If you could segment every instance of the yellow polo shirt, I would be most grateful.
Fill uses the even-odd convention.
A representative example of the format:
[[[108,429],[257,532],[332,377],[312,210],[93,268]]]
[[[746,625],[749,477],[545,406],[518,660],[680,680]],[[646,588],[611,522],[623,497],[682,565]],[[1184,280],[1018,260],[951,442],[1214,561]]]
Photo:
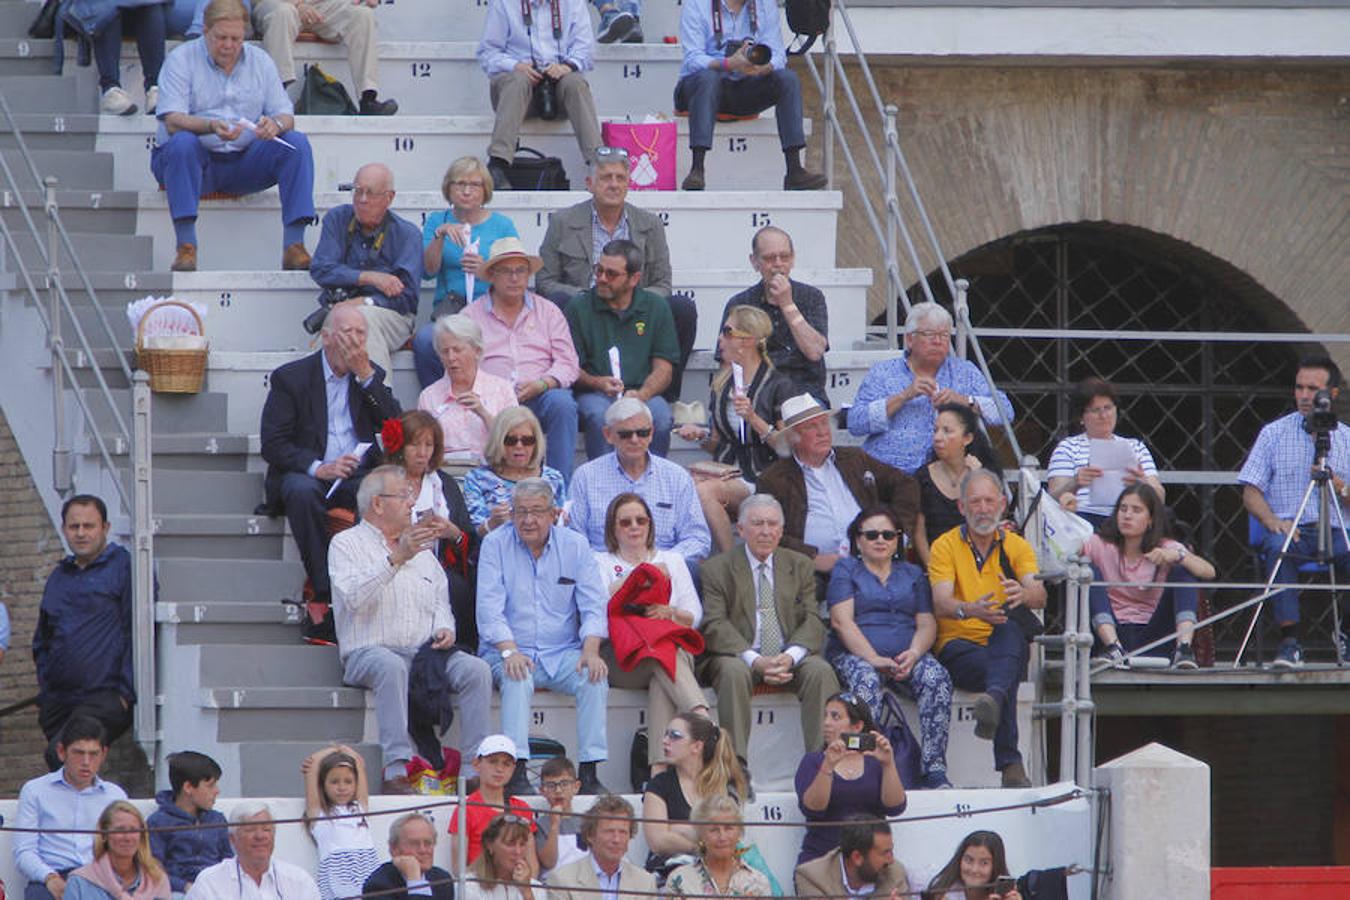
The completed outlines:
[[[998,558],[1000,551],[996,543],[981,567],[977,567],[973,549],[958,526],[941,535],[930,547],[929,580],[933,586],[943,582],[953,582],[955,599],[970,603],[991,592],[995,603],[1001,606],[1005,599],[1001,580],[1005,572]],[[933,652],[937,653],[952,639],[962,639],[985,645],[993,626],[975,617],[960,619],[939,616],[937,620],[938,632]],[[1006,531],[1002,537],[1002,548],[1019,580],[1039,570],[1034,548],[1019,535]]]

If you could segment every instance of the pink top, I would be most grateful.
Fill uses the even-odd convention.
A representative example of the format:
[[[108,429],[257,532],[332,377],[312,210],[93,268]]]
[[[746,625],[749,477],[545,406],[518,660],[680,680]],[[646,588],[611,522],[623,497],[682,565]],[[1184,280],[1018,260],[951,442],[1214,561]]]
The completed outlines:
[[[488,427],[479,415],[458,403],[453,392],[449,375],[445,375],[425,388],[418,397],[418,408],[431,414],[440,423],[444,437],[445,454],[471,455],[475,460],[481,460],[488,436]],[[488,373],[479,367],[472,389],[478,396],[483,406],[492,416],[517,403],[513,386],[505,379]]]
[[[525,293],[525,306],[511,326],[495,314],[492,307],[492,294],[490,290],[468,305],[463,311],[481,327],[484,351],[480,359],[480,371],[486,370],[517,385],[549,376],[557,380],[561,388],[569,388],[578,377],[579,365],[569,326],[562,312],[556,304],[532,292]]]
[[[1133,561],[1126,561],[1116,546],[1094,533],[1087,541],[1084,550],[1101,575],[1102,580],[1140,583],[1165,582],[1170,571],[1170,565],[1156,566],[1143,556]],[[1111,607],[1117,621],[1123,624],[1148,624],[1161,598],[1164,587],[1108,587],[1107,592]],[[1166,538],[1159,546],[1165,549],[1185,549],[1177,542]]]

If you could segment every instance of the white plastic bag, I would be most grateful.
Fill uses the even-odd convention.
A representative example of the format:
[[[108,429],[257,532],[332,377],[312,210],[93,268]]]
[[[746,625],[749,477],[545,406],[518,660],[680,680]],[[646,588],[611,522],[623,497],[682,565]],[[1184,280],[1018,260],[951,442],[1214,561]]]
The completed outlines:
[[[1059,574],[1065,571],[1068,558],[1080,553],[1085,542],[1094,530],[1092,524],[1083,518],[1061,507],[1029,470],[1023,469],[1021,475],[1021,488],[1025,496],[1035,495],[1021,530],[1024,538],[1035,547],[1041,574]]]

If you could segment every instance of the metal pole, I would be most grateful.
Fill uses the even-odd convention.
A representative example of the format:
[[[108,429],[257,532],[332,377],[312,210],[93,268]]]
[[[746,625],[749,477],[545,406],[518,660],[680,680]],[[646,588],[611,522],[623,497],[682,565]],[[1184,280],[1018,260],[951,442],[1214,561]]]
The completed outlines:
[[[462,770],[456,780],[458,801],[454,814],[457,818],[457,828],[453,864],[457,881],[456,896],[462,898],[466,897],[467,869],[467,847],[468,841],[466,795],[465,786],[466,779]]]
[[[154,573],[151,460],[152,456],[152,400],[148,372],[136,371],[133,376],[132,440],[131,445],[133,485],[133,643],[134,681],[137,698],[134,714],[135,735],[151,766],[155,766],[158,737],[157,708]]]
[[[1075,782],[1075,759],[1077,719],[1075,712],[1077,690],[1076,681],[1078,674],[1076,641],[1078,629],[1078,617],[1081,587],[1079,566],[1071,562],[1067,570],[1063,657],[1062,697],[1060,721],[1061,727],[1059,781]]]
[[[968,296],[969,281],[965,279],[957,279],[955,282],[954,317],[956,321],[956,351],[959,359],[966,359],[968,351],[967,343],[970,338]]]
[[[58,181],[54,176],[44,178],[44,209],[47,219],[48,265],[46,275],[49,294],[49,333],[53,386],[53,419],[52,482],[54,490],[64,498],[71,492],[73,485],[72,454],[68,442],[64,412],[65,388],[65,374],[62,362],[64,351],[61,329],[62,321],[60,302],[60,276],[58,254],[58,236],[56,224],[57,207],[56,192]]]
[[[1075,709],[1077,737],[1076,772],[1075,784],[1090,788],[1093,778],[1094,760],[1093,756],[1095,707],[1092,699],[1089,669],[1092,640],[1091,618],[1088,604],[1090,584],[1085,580],[1080,591],[1079,625],[1080,629],[1075,646],[1075,654],[1077,662],[1077,691]],[[1084,559],[1080,564],[1085,579],[1091,578],[1092,571],[1088,562]]]
[[[887,105],[884,110],[885,122],[885,203],[886,207],[884,256],[887,265],[888,289],[886,311],[887,348],[898,348],[898,306],[904,287],[899,278],[897,250],[898,206],[896,199],[896,171],[895,148],[899,142],[896,136],[898,108],[894,105]],[[922,271],[917,276],[922,279]]]
[[[831,2],[830,25],[824,36],[824,53],[826,60],[824,76],[823,105],[823,119],[826,125],[823,143],[823,167],[827,180],[827,190],[835,189],[834,153],[835,132],[831,125],[837,120],[837,112],[835,100],[835,67],[831,63],[837,56],[837,47],[833,25],[836,14],[833,2]]]

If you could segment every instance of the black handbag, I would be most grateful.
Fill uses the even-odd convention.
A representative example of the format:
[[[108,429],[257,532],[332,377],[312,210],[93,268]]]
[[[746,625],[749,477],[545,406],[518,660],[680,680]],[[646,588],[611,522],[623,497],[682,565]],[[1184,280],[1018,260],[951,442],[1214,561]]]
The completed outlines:
[[[513,189],[533,191],[565,191],[570,189],[570,183],[566,175],[562,162],[559,158],[546,156],[535,149],[521,146],[517,148],[517,154],[507,170],[507,175]]]
[[[54,38],[55,23],[61,0],[45,0],[44,4],[29,28],[27,33],[30,38],[42,40]]]
[[[295,114],[300,115],[358,115],[358,109],[342,83],[325,73],[318,65],[310,64],[306,66],[303,84],[299,99],[295,106]]]
[[[1024,605],[1020,605],[1010,609],[1005,607],[1003,611],[1009,621],[1017,625],[1029,642],[1034,640],[1045,632],[1045,626],[1041,619],[1031,610]],[[996,549],[1004,576],[1012,580],[1019,580],[1009,561],[1008,561],[1001,536]]]

